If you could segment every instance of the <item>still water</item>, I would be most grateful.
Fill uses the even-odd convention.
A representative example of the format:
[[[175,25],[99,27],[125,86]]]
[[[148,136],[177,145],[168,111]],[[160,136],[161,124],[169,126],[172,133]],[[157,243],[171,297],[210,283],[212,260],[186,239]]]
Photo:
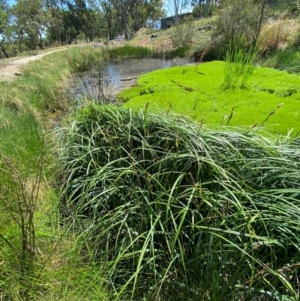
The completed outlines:
[[[100,99],[104,97],[113,100],[116,95],[124,89],[134,86],[136,82],[137,77],[155,70],[167,68],[174,66],[178,66],[190,64],[193,62],[186,58],[178,58],[171,60],[146,58],[148,59],[132,59],[109,62],[96,67],[89,71],[81,74],[75,78],[70,91],[73,98],[80,99],[83,97],[88,97],[96,99]]]

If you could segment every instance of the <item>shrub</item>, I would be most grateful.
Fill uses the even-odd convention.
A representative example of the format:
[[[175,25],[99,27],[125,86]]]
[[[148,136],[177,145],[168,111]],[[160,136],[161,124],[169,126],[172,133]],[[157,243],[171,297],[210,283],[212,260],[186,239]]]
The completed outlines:
[[[298,55],[297,57],[297,53],[298,53],[296,49],[284,49],[286,50],[278,51],[276,54],[276,68],[282,70],[286,70],[289,72],[299,72],[300,70],[300,61]]]
[[[258,43],[259,53],[261,55],[269,54],[277,50],[283,45],[287,42],[287,30],[282,22],[283,21],[279,21],[269,24],[265,24],[261,32]]]
[[[233,39],[238,40],[242,38],[246,41],[250,49],[257,45],[258,30],[260,27],[261,23],[260,17],[261,13],[259,5],[255,4],[251,1],[237,0],[227,1],[224,9],[220,10],[219,15],[216,21],[214,36],[214,47],[220,47],[223,52],[220,57],[224,57],[226,53],[226,49],[225,52],[223,45],[228,45]]]
[[[298,73],[300,70],[300,62],[298,53],[298,49],[294,48],[287,48],[285,49],[279,50],[277,51],[266,59],[264,60],[262,64],[269,67],[274,68],[281,70],[284,70],[290,73]]]
[[[173,47],[177,48],[180,47],[186,47],[192,40],[195,33],[195,27],[192,16],[187,18],[182,19],[184,20],[178,20],[178,23],[173,26],[171,30],[171,39]]]
[[[136,112],[111,106],[99,106],[91,105],[77,113],[71,124],[62,130],[61,172],[58,179],[61,184],[60,212],[65,222],[71,224],[78,233],[82,242],[82,252],[104,264],[108,270],[108,281],[118,296],[125,295],[124,299],[141,299],[144,294],[150,299],[161,297],[167,300],[245,300],[281,298],[298,299],[296,291],[299,287],[299,197],[299,152],[296,146],[286,141],[275,143],[261,137],[223,130],[208,130],[190,120],[175,115],[165,114],[154,115],[143,111]]]

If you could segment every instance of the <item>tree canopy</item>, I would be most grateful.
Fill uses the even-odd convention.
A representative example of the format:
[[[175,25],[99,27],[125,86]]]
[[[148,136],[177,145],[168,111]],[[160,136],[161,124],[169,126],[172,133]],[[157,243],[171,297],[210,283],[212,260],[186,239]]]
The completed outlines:
[[[231,25],[237,24],[236,30],[244,30],[243,24],[255,19],[251,17],[248,21],[246,20],[251,14],[245,14],[245,8],[251,8],[252,13],[258,15],[263,4],[291,12],[300,10],[300,0],[244,0],[242,6],[240,0],[17,0],[13,6],[9,6],[6,0],[0,0],[0,57],[8,57],[25,50],[43,49],[45,46],[56,43],[61,44],[69,44],[80,38],[88,41],[104,39],[112,39],[119,35],[124,35],[125,40],[131,38],[141,28],[147,26],[153,26],[165,15],[166,11],[177,18],[182,13],[192,9],[194,17],[209,17],[214,9],[233,7],[243,8],[243,10],[233,10],[232,14],[219,14],[219,22],[220,28],[226,25],[226,19]],[[254,31],[254,40],[257,39],[257,32]],[[239,21],[242,17],[243,22]]]

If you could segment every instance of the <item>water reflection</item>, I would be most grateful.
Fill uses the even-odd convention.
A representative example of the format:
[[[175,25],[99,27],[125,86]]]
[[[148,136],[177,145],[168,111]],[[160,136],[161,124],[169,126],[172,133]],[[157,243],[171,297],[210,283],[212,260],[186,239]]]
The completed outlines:
[[[96,99],[107,98],[113,100],[116,94],[127,88],[134,86],[137,77],[155,70],[167,68],[174,66],[186,65],[192,62],[186,58],[177,58],[172,60],[158,59],[150,59],[132,59],[109,62],[96,67],[90,71],[79,75],[75,80],[71,90],[72,97],[78,100],[79,99],[85,96]]]
[[[104,76],[114,78],[118,81],[123,77],[141,76],[140,75],[159,69],[169,68],[173,66],[184,65],[188,63],[188,59],[176,59],[172,60],[156,59],[133,59],[129,60],[124,60],[117,62],[111,62],[104,64],[103,69]]]

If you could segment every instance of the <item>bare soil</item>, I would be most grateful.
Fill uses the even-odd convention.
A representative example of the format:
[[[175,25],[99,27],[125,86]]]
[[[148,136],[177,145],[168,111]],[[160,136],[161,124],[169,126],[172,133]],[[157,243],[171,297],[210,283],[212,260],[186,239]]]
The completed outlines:
[[[47,55],[55,52],[62,51],[67,49],[66,47],[58,49],[54,50],[53,50],[40,54],[32,56],[30,56],[22,58],[18,58],[11,60],[4,60],[0,66],[0,81],[11,81],[22,74],[22,68],[29,63],[38,60]]]

